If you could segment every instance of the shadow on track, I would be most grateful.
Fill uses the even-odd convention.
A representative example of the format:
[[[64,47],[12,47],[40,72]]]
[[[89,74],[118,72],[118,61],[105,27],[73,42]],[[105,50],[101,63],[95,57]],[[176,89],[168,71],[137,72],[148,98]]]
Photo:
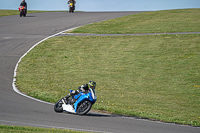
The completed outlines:
[[[28,17],[37,17],[35,16],[25,16]]]

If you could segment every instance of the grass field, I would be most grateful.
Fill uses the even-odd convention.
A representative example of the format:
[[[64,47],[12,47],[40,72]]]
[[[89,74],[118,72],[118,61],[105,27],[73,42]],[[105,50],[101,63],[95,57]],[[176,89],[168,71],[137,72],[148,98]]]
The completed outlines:
[[[39,45],[26,56],[19,65],[17,80],[17,85],[20,90],[30,95],[50,102],[54,102],[68,93],[70,89],[77,89],[78,86],[92,79],[96,81],[98,85],[97,89],[98,93],[98,101],[93,107],[97,109],[107,110],[114,113],[141,116],[156,119],[163,119],[169,121],[179,119],[188,123],[191,121],[199,122],[199,115],[200,91],[196,85],[199,85],[200,78],[199,74],[200,66],[199,68],[200,59],[199,51],[200,35],[158,35],[156,36],[144,36],[100,37],[59,37],[50,39]]]
[[[52,129],[48,128],[50,129],[43,128],[27,127],[14,126],[0,125],[0,133],[86,133],[88,132],[83,132],[70,130],[64,129],[58,129],[50,128]]]
[[[0,10],[0,17],[5,16],[18,15],[19,15],[19,10]],[[28,10],[27,13],[28,14],[35,13],[48,12],[68,12],[66,11],[40,11],[34,10],[36,11],[32,10]],[[80,11],[75,11],[78,12],[82,12]]]
[[[135,14],[118,18],[110,20],[92,24],[88,25],[78,28],[73,31],[75,33],[92,33],[107,34],[111,34],[136,33],[156,33],[177,32],[199,32],[200,30],[200,9],[182,9],[178,10],[159,11],[153,12],[146,12],[138,14]]]
[[[37,46],[24,57],[19,65],[17,75],[17,87],[23,92],[31,96],[50,102],[55,102],[62,97],[69,93],[69,89],[74,89],[90,80],[95,80],[97,84],[98,99],[93,107],[94,109],[105,110],[113,113],[144,117],[161,121],[200,126],[200,116],[199,112],[200,108],[200,76],[199,72],[200,70],[199,61],[200,56],[199,52],[200,46],[200,34],[187,34],[185,35],[162,35],[140,36],[108,36],[102,37],[98,36],[60,37],[51,38]],[[200,11],[199,9],[190,9],[182,11],[178,10],[177,21],[180,21],[179,16],[183,16],[194,10]],[[194,27],[198,27],[196,23],[196,17],[191,17],[190,23],[194,23]],[[89,33],[99,33],[94,26],[93,28],[95,31]],[[187,31],[193,31],[193,28],[188,27]],[[139,20],[141,14],[136,14]],[[158,14],[151,18],[158,18]],[[126,24],[132,25],[132,21]],[[105,21],[104,23],[108,23],[112,21]],[[141,16],[146,15],[143,12]],[[154,32],[153,29],[148,31]],[[161,12],[153,12],[156,14]],[[188,23],[186,20],[182,22]]]
[[[19,15],[19,10],[0,10],[0,17],[5,16],[15,15]],[[46,11],[27,11],[27,13],[35,13],[44,12]]]

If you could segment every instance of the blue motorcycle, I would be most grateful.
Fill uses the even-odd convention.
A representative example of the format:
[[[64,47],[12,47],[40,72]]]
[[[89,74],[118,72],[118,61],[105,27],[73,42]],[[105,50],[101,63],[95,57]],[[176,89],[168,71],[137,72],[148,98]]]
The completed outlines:
[[[72,98],[66,99],[62,98],[55,103],[54,107],[54,111],[58,113],[62,113],[64,111],[71,113],[78,114],[78,115],[82,115],[87,114],[90,110],[93,104],[96,102],[97,98],[95,89],[91,89],[91,87],[87,93],[84,93],[80,92],[80,93],[76,95],[71,97]],[[71,93],[74,90],[70,90]]]

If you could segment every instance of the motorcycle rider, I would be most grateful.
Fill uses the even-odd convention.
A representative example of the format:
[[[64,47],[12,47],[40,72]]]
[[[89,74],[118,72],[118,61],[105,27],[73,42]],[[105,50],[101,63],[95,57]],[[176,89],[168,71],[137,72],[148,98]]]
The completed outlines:
[[[76,1],[75,0],[68,0],[68,4],[73,3],[73,7],[75,11],[75,7]]]
[[[20,6],[24,6],[25,8],[26,14],[27,12],[27,3],[24,1],[26,0],[22,0],[22,3],[21,1]]]
[[[86,84],[79,86],[78,90],[74,90],[70,93],[64,98],[65,100],[66,102],[67,100],[70,96],[73,96],[79,94],[80,92],[84,93],[88,93],[88,92],[90,88],[94,90],[96,86],[96,82],[95,82],[91,80],[91,82],[90,80],[88,84]]]

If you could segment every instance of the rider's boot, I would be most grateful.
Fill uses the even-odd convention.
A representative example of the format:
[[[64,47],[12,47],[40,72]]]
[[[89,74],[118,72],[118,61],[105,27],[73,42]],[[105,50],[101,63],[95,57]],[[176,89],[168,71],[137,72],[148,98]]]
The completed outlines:
[[[68,94],[68,95],[64,97],[64,100],[66,104],[68,103],[70,96],[70,94]]]

